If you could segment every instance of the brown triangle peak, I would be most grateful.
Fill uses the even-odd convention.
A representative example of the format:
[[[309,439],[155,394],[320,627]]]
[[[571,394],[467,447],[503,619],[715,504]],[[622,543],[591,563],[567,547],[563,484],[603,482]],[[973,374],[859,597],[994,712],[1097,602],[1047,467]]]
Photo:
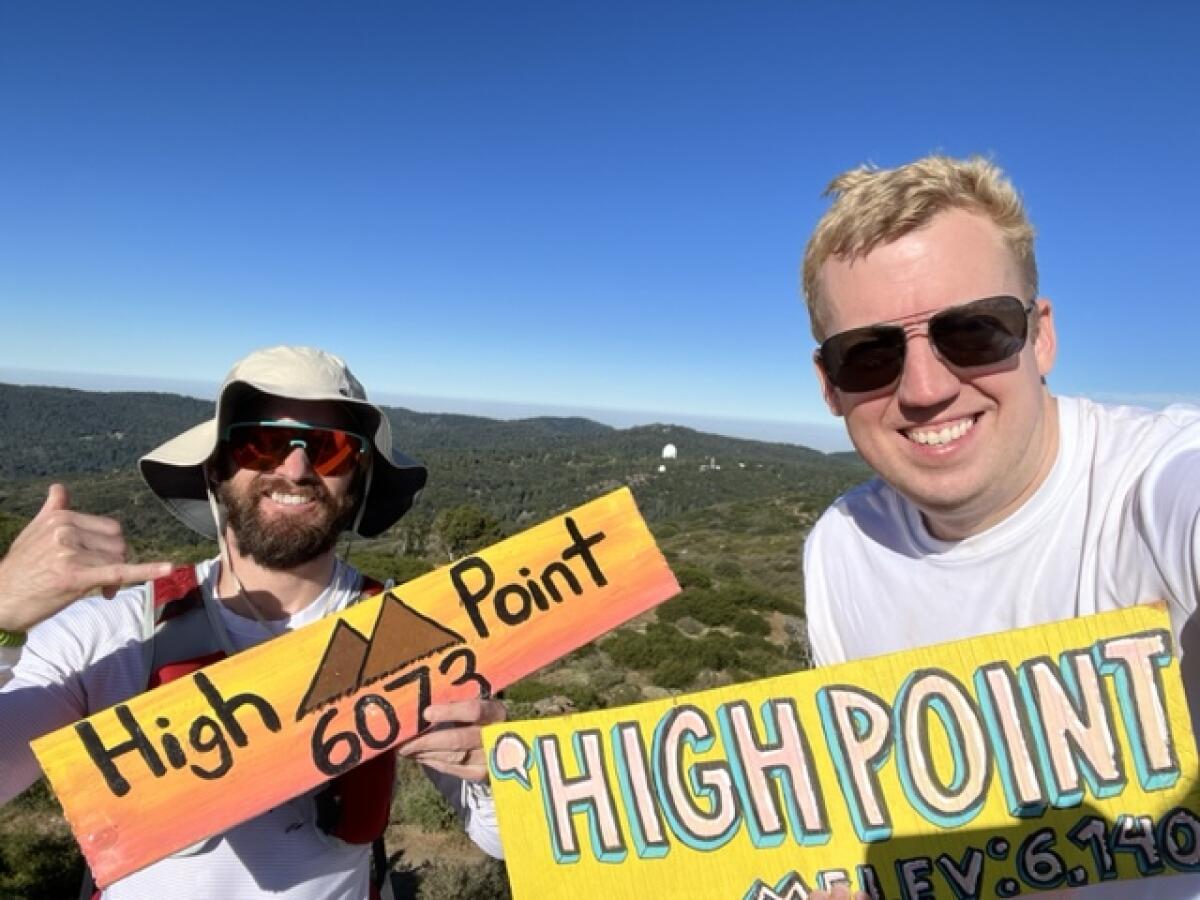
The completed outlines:
[[[364,686],[449,647],[465,641],[461,636],[408,606],[393,592],[389,591],[384,597],[372,634],[370,646],[361,670],[359,685]]]
[[[370,648],[370,643],[367,638],[340,618],[335,624],[323,657],[296,713],[297,721],[321,706],[356,690],[359,684],[362,670]]]

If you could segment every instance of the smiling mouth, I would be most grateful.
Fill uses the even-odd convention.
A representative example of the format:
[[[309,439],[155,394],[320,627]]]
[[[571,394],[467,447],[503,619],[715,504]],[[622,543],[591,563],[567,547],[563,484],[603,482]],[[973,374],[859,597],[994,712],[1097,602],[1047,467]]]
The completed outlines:
[[[274,503],[285,506],[297,506],[312,502],[313,498],[311,496],[303,494],[292,494],[275,491],[270,493],[268,496]]]
[[[925,446],[944,446],[960,439],[972,430],[978,417],[970,416],[951,422],[944,423],[936,427],[922,426],[905,429],[901,431],[909,441]]]

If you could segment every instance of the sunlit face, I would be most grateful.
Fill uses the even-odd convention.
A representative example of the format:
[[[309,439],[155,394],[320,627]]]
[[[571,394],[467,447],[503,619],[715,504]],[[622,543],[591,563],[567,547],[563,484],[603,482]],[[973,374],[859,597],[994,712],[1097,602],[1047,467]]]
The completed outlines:
[[[266,472],[242,469],[227,461],[227,476],[218,486],[218,495],[228,514],[228,523],[239,551],[265,567],[278,570],[290,569],[332,551],[341,532],[351,524],[357,503],[356,481],[359,473],[353,471],[342,475],[326,476],[316,474],[304,449],[295,448],[277,468]],[[251,409],[239,410],[237,421],[269,420],[288,421],[359,431],[359,426],[341,404],[291,401],[266,396]]]
[[[1038,313],[1030,323],[1031,337],[1017,357],[987,368],[957,369],[943,362],[931,348],[923,323],[938,310],[979,298],[1005,294],[1028,300],[1025,286],[998,229],[987,218],[959,210],[938,213],[928,225],[851,262],[843,259],[827,259],[820,271],[828,334],[896,319],[911,325],[903,372],[895,384],[871,393],[848,393],[833,387],[817,365],[826,400],[833,414],[843,416],[854,447],[878,474],[920,509],[934,535],[958,539],[986,529],[1017,509],[1049,473],[1057,447],[1057,421],[1053,401],[1042,381],[1055,360],[1055,335],[1048,301],[1038,300]]]

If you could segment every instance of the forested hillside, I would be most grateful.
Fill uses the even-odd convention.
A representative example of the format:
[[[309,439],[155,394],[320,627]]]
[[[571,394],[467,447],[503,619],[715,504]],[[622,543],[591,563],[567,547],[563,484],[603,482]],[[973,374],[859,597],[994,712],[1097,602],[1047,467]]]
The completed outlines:
[[[719,503],[800,493],[822,507],[848,485],[865,477],[865,470],[852,454],[828,456],[806,448],[729,438],[671,425],[617,429],[581,418],[540,418],[506,421],[459,415],[427,414],[388,408],[396,446],[424,463],[430,471],[429,484],[412,512],[392,533],[405,552],[424,553],[430,526],[438,512],[466,503],[498,520],[503,533],[510,533],[621,485],[632,486],[645,516],[653,523]],[[36,512],[49,480],[64,480],[79,508],[121,517],[130,537],[152,549],[195,544],[196,538],[172,520],[142,485],[135,471],[136,459],[161,442],[212,415],[213,404],[170,394],[93,392],[0,384],[0,511],[26,517]],[[669,442],[678,448],[678,459],[663,463],[661,450]]]

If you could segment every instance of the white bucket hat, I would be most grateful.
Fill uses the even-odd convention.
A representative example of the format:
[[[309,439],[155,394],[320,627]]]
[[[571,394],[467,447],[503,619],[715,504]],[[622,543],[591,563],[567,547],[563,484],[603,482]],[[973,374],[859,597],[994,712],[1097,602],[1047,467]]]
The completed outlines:
[[[373,459],[364,497],[353,531],[363,537],[372,537],[386,530],[406,512],[427,480],[426,468],[393,449],[390,422],[379,407],[368,402],[364,388],[341,359],[324,351],[305,347],[279,346],[253,352],[233,366],[223,383],[217,399],[215,417],[162,444],[139,460],[139,469],[148,486],[185,525],[208,538],[218,535],[203,467],[218,448],[219,437],[238,398],[256,392],[286,399],[343,402],[361,423],[362,433],[371,439]]]

